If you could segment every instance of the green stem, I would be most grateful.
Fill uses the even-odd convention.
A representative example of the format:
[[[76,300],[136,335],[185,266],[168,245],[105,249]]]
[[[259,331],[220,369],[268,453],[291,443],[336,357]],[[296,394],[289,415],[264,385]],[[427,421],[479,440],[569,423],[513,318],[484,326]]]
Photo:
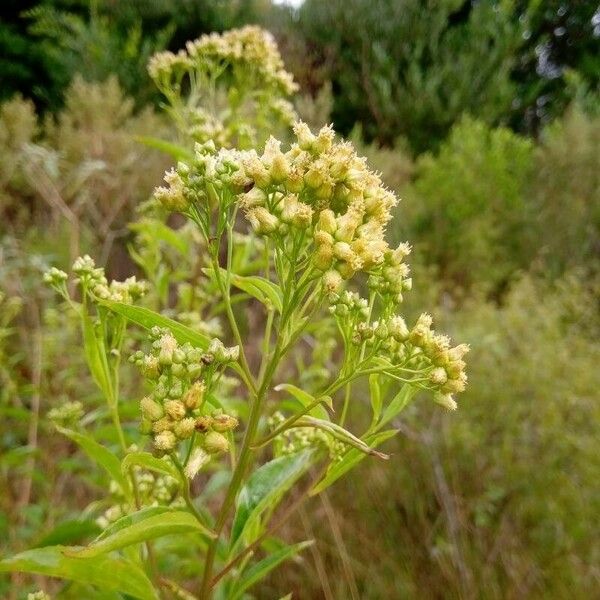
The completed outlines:
[[[260,386],[252,404],[247,427],[242,444],[237,464],[216,521],[214,530],[217,536],[209,546],[206,557],[200,593],[200,599],[205,600],[210,599],[210,586],[218,542],[233,504],[243,481],[250,459],[253,440],[257,430],[261,414],[262,405],[281,357],[281,349],[279,343],[277,343],[260,384]]]

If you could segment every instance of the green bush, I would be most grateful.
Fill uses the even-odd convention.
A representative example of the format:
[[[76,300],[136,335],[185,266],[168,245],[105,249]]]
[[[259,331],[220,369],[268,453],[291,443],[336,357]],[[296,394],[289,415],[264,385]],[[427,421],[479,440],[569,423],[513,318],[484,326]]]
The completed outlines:
[[[593,262],[600,257],[600,115],[590,116],[574,105],[562,118],[551,125],[543,133],[536,154],[532,196],[536,218],[537,235],[544,260],[551,274],[560,273],[566,268]]]
[[[529,232],[531,213],[528,206],[527,187],[534,164],[534,148],[532,142],[513,133],[505,128],[491,128],[479,121],[465,118],[455,126],[437,154],[425,154],[417,161],[415,184],[408,190],[406,203],[413,216],[416,246],[428,261],[437,265],[446,279],[457,284],[468,285],[476,281],[493,289],[506,282],[516,269],[527,267],[531,258]]]

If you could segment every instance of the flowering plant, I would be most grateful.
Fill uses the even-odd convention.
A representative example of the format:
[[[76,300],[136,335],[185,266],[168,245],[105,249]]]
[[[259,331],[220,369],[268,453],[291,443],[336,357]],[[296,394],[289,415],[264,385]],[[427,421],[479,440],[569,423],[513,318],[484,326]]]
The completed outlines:
[[[385,228],[398,201],[348,142],[338,141],[330,126],[315,133],[297,121],[289,146],[270,136],[261,151],[228,146],[238,140],[246,148],[238,127],[223,126],[225,137],[196,144],[192,153],[182,147],[178,164],[165,175],[166,185],[155,190],[154,202],[183,215],[200,234],[201,271],[196,273],[192,285],[203,290],[201,311],[220,319],[226,332],[220,339],[195,323],[189,325],[143,306],[149,286],[134,279],[111,283],[88,256],[73,264],[74,283],[59,269],[50,269],[45,278],[81,316],[86,358],[96,384],[104,396],[120,448],[118,457],[82,429],[78,405],[54,415],[60,431],[77,443],[109,474],[114,504],[98,518],[104,531],[86,547],[53,547],[28,551],[1,563],[3,569],[30,571],[83,582],[138,598],[244,598],[248,590],[282,562],[300,553],[310,542],[287,545],[274,535],[305,499],[321,493],[365,458],[378,461],[389,457],[377,448],[397,432],[390,424],[421,389],[446,408],[455,409],[454,395],[465,389],[465,344],[452,347],[448,338],[435,332],[427,313],[409,326],[398,311],[404,295],[411,287],[405,242],[392,249],[385,239]],[[255,44],[255,27],[190,43],[187,54],[155,57],[150,69],[169,101],[177,106],[183,73],[198,83],[199,71],[220,65],[235,80],[245,78],[290,92],[294,86],[277,61],[263,60],[272,47]],[[146,391],[139,394],[139,434],[122,426],[121,358],[131,347],[130,358],[146,379]],[[346,426],[354,406],[363,401],[362,381],[368,381],[372,420],[359,432]],[[135,350],[130,324],[140,326],[148,332],[148,343]],[[102,573],[111,568],[109,580]]]

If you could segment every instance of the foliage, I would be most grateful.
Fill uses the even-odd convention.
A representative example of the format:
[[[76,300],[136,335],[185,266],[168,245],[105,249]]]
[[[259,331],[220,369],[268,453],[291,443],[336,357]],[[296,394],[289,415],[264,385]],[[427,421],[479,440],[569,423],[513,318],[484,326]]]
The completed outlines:
[[[420,0],[366,2],[362,0],[323,2],[307,0],[299,12],[306,38],[320,47],[333,49],[335,65],[331,75],[336,93],[333,114],[334,123],[346,134],[359,121],[368,139],[377,138],[380,143],[390,143],[401,135],[408,138],[413,148],[419,152],[434,147],[461,115],[468,113],[490,124],[502,120],[509,110],[514,91],[510,77],[520,39],[520,26],[508,4],[483,2],[465,6],[463,2],[442,0],[425,9]]]
[[[419,247],[429,261],[438,264],[444,277],[463,285],[469,285],[475,281],[488,284],[493,289],[503,284],[516,269],[527,267],[532,257],[527,238],[527,225],[531,220],[527,198],[527,185],[533,170],[533,143],[504,128],[491,129],[479,121],[464,118],[452,131],[436,155],[428,154],[421,156],[417,164],[414,187],[409,194],[415,221],[415,230],[419,235]]]
[[[600,155],[600,115],[587,115],[575,104],[558,120],[542,132],[540,144],[536,150],[534,178],[531,193],[536,221],[537,235],[543,255],[543,259],[551,274],[562,273],[566,268],[594,263],[600,253],[600,183],[598,171],[598,159]]]

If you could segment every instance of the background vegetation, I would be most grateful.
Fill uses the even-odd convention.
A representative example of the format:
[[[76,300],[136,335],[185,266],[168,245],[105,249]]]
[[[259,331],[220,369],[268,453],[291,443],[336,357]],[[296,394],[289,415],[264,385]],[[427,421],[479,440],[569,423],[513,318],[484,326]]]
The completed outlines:
[[[101,404],[91,381],[81,377],[79,329],[39,282],[48,264],[69,265],[77,254],[88,252],[109,265],[109,275],[123,277],[136,269],[126,253],[129,246],[159,281],[161,274],[147,265],[159,254],[176,266],[182,261],[151,221],[130,228],[170,159],[138,142],[138,135],[173,135],[158,109],[160,101],[146,73],[147,58],[159,48],[177,49],[203,32],[224,30],[245,23],[259,23],[275,32],[287,66],[301,85],[297,110],[313,127],[332,120],[337,131],[351,138],[402,199],[391,237],[415,244],[412,260],[422,266],[418,288],[452,336],[470,342],[469,385],[457,413],[445,414],[417,403],[396,425],[404,435],[387,443],[394,464],[366,462],[307,512],[301,527],[318,542],[302,562],[291,563],[271,577],[257,597],[276,598],[291,588],[297,598],[592,598],[600,587],[600,455],[597,450],[600,427],[600,272],[600,7],[586,1],[306,0],[297,11],[261,0],[110,1],[56,0],[5,2],[0,10],[0,482],[0,552],[69,540],[69,526],[99,489],[84,457],[57,435],[46,415],[65,401],[82,401],[91,419],[101,419]],[[15,577],[0,580],[0,597],[22,598],[41,582]],[[134,378],[122,385],[131,391],[131,414],[136,411]],[[96,524],[84,517],[92,536]],[[196,246],[184,237],[189,255]]]

